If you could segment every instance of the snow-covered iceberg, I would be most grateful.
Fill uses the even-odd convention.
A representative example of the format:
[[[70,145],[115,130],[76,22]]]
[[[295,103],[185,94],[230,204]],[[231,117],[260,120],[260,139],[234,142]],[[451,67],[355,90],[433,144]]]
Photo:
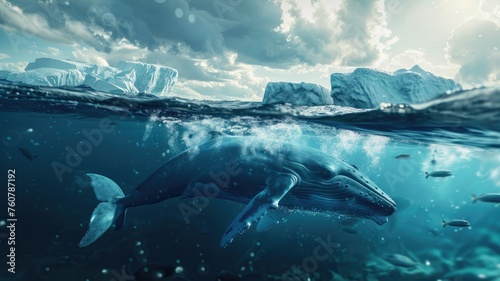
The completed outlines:
[[[48,86],[78,86],[83,85],[88,86],[98,91],[123,94],[134,94],[143,93],[163,96],[168,94],[173,88],[178,78],[178,74],[177,70],[169,67],[138,62],[121,61],[116,67],[101,66],[96,64],[91,64],[48,58],[39,58],[27,65],[24,72],[3,74],[7,80],[33,85]]]
[[[374,69],[364,68],[358,68],[353,72],[349,74],[335,73],[331,74],[331,94],[334,105],[348,106],[358,108],[374,108],[379,107],[380,103],[403,103],[412,104],[425,102],[435,98],[441,94],[457,91],[462,89],[461,85],[455,82],[451,79],[442,78],[424,70],[416,65],[409,70],[403,69],[390,73]]]
[[[310,83],[273,82],[269,82],[266,87],[262,103],[265,104],[288,103],[295,105],[306,105],[310,106],[321,105],[331,105],[333,102],[329,90],[319,85]]]

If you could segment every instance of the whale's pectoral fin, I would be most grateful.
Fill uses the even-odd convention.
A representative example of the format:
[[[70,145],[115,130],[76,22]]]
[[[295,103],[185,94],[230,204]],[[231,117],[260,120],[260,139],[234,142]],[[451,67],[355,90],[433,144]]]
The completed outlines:
[[[267,230],[274,224],[280,223],[280,222],[284,221],[287,216],[288,218],[289,212],[286,211],[279,208],[275,210],[270,210],[262,217],[258,223],[256,228],[257,232],[263,232]]]
[[[279,202],[286,194],[297,182],[297,177],[292,174],[277,174],[268,180],[268,186],[254,197],[247,205],[241,213],[234,219],[225,232],[220,243],[221,248],[226,247],[237,236],[241,234],[249,228],[254,223],[258,221],[266,214],[268,210],[277,208]]]

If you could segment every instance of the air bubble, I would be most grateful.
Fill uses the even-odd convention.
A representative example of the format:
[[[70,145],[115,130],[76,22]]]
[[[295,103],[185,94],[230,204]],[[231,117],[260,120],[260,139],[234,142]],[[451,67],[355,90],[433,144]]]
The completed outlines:
[[[177,18],[181,18],[183,17],[183,13],[182,9],[178,8],[175,10],[175,15]]]
[[[200,264],[197,269],[198,274],[203,275],[204,275],[208,274],[209,270],[207,266],[208,265],[202,264]]]

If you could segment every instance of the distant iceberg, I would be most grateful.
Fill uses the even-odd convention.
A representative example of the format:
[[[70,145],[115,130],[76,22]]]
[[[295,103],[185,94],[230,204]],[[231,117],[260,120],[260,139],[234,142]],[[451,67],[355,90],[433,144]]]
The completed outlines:
[[[32,85],[49,86],[77,86],[84,85],[103,92],[123,94],[134,94],[143,93],[164,96],[171,92],[178,78],[178,70],[169,67],[138,62],[121,61],[117,67],[112,67],[48,58],[39,58],[27,65],[24,72],[4,72],[0,73],[0,79],[4,79],[15,82],[19,82]]]
[[[358,108],[374,108],[379,107],[381,103],[403,103],[412,104],[426,102],[433,99],[442,94],[462,90],[462,86],[451,79],[442,78],[424,70],[416,65],[409,70],[401,69],[392,73],[384,72],[380,70],[365,68],[358,68],[351,74],[333,73],[330,78],[331,84],[331,95],[333,99],[333,104]]]
[[[340,73],[333,73],[330,78],[331,86],[330,91],[319,85],[310,83],[271,82],[267,84],[262,102],[264,104],[289,103],[295,105],[306,105],[310,106],[325,105],[335,105],[359,108],[377,108],[382,103],[398,103],[413,104],[426,102],[446,93],[462,90],[462,86],[451,79],[442,78],[424,70],[417,65],[408,70],[401,69],[391,73],[369,68],[357,68],[351,73],[346,74]]]
[[[265,104],[288,103],[295,105],[306,105],[310,106],[321,105],[329,105],[334,104],[329,90],[319,85],[310,83],[273,82],[269,82],[266,87],[262,103]]]

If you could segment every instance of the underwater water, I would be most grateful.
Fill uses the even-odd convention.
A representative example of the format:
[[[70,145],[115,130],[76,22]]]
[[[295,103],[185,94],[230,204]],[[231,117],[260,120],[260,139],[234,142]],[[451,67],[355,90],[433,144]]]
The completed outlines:
[[[478,89],[447,96],[424,105],[413,106],[387,105],[375,110],[363,110],[333,106],[295,107],[288,105],[263,106],[259,103],[194,101],[146,96],[128,97],[94,92],[87,88],[61,89],[26,86],[2,82],[0,86],[1,158],[0,169],[6,183],[9,169],[15,169],[15,274],[1,270],[1,280],[313,280],[500,280],[500,205],[488,202],[471,202],[472,195],[500,192],[500,89]],[[265,232],[257,232],[254,225],[225,248],[219,248],[219,242],[229,224],[245,208],[245,204],[208,197],[199,205],[191,198],[172,198],[159,203],[129,209],[122,230],[110,230],[90,245],[82,248],[76,247],[85,233],[92,213],[98,202],[85,174],[92,173],[103,175],[115,181],[126,195],[175,155],[209,141],[214,133],[268,142],[270,152],[286,142],[314,148],[354,165],[395,201],[398,209],[383,226],[367,219],[299,211],[294,212]],[[8,253],[7,190],[2,188],[0,241],[2,266],[9,262]],[[186,221],[179,207],[183,204],[195,204],[198,210]],[[467,220],[471,226],[443,226],[442,221]],[[431,171],[451,171],[451,177],[425,177]],[[99,129],[102,137],[90,142],[89,135]],[[72,150],[80,153],[78,157],[68,157]],[[196,173],[194,168],[184,173]]]

